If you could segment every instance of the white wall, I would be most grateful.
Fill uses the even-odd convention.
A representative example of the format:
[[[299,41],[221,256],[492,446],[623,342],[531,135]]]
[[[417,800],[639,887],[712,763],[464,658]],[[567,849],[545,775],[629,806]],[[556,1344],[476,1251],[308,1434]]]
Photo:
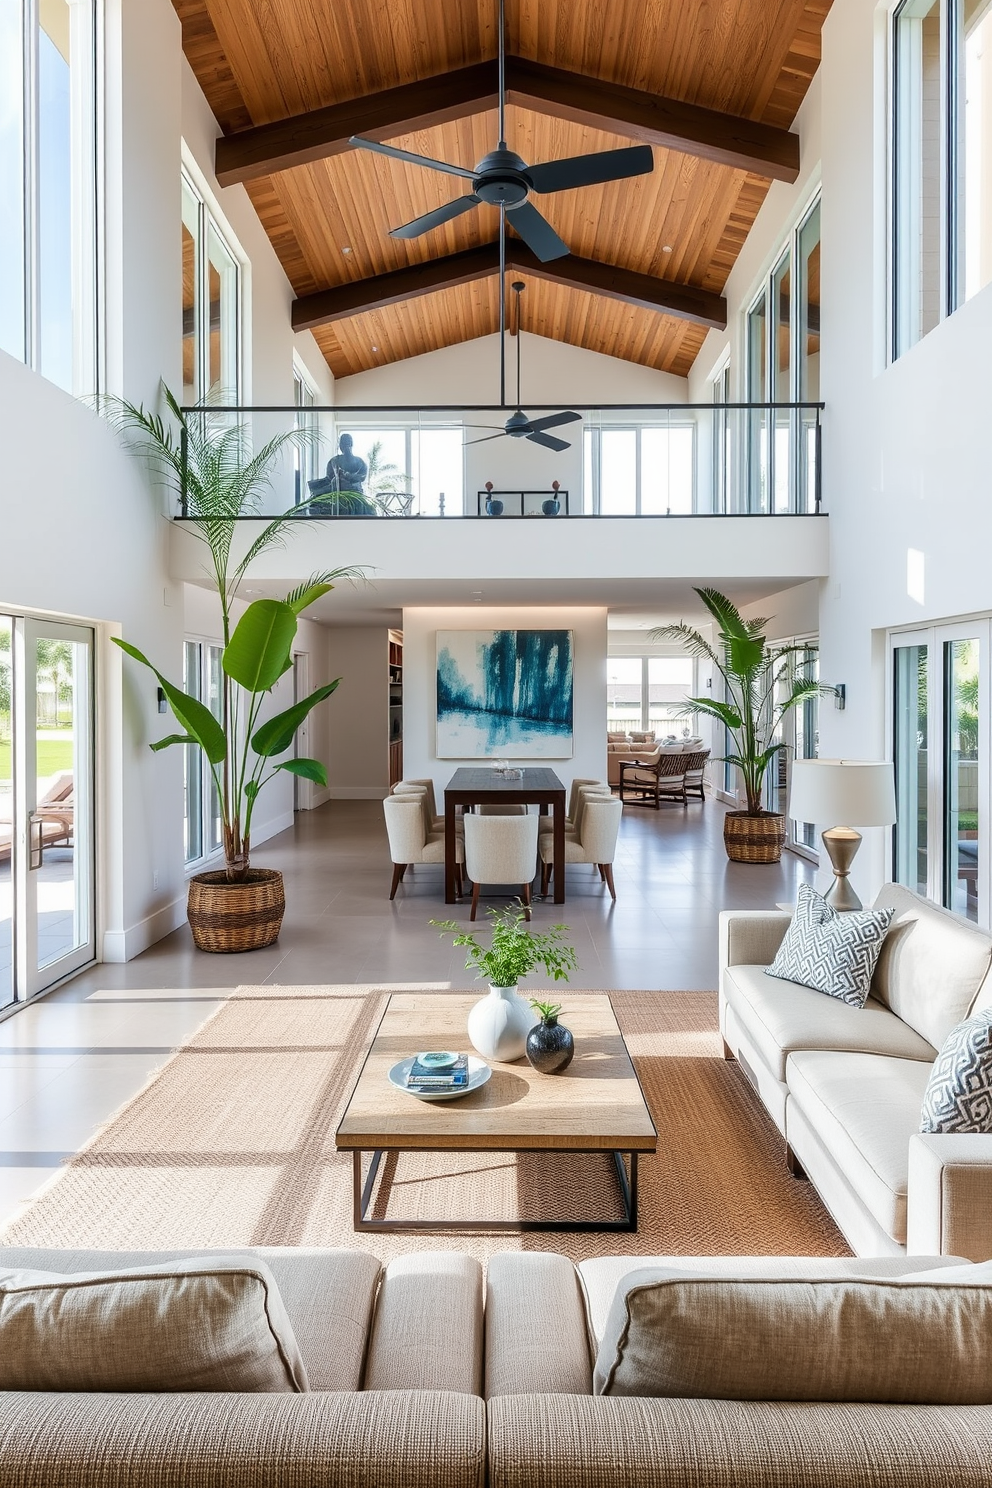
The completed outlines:
[[[388,632],[384,626],[325,627],[329,678],[341,678],[340,686],[326,704],[329,787],[327,797],[346,799],[380,799],[388,793]]]
[[[433,777],[438,795],[459,765],[479,765],[480,760],[439,759],[436,752],[436,634],[438,630],[510,628],[523,629],[570,629],[573,633],[574,708],[572,758],[521,760],[517,764],[553,767],[567,787],[574,776],[606,779],[605,715],[606,707],[607,612],[605,608],[569,607],[523,607],[499,608],[480,605],[469,607],[406,608],[403,613],[404,667],[404,775],[409,778]]]

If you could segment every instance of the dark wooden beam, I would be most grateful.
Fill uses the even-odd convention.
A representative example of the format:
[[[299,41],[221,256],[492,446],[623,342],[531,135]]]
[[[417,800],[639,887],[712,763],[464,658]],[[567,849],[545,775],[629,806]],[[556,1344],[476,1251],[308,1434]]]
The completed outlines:
[[[298,298],[292,305],[292,327],[294,331],[306,330],[490,276],[499,270],[498,245],[492,243],[369,278],[354,281]]]
[[[215,175],[223,187],[337,155],[351,149],[350,138],[357,133],[376,142],[472,115],[497,104],[497,62],[493,60],[257,127],[217,139],[215,153]]]
[[[508,238],[506,258],[508,270],[527,274],[710,327],[725,329],[727,321],[726,301],[711,291],[672,282],[572,255],[544,264],[520,240]],[[352,282],[297,299],[292,308],[293,331],[302,331],[499,273],[498,244],[489,244],[367,279]]]
[[[799,138],[786,130],[512,56],[505,62],[509,101],[532,110],[691,155],[773,179],[796,181],[799,169]],[[355,133],[380,141],[472,115],[497,105],[497,63],[489,61],[247,130],[217,140],[214,172],[223,187],[344,153]]]
[[[506,80],[509,101],[550,115],[712,161],[772,179],[794,182],[798,178],[800,163],[799,136],[786,130],[603,80],[582,76],[519,57],[507,58]]]

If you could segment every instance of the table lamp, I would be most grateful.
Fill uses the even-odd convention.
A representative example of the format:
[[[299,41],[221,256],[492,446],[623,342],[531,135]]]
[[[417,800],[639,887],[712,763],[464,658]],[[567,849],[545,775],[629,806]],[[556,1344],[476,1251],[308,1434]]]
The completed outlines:
[[[849,824],[854,823],[861,827],[893,825],[896,819],[893,763],[816,759],[793,762],[788,815],[796,821],[816,823],[831,822],[848,824],[831,826],[822,832],[822,841],[832,863],[835,879],[825,898],[838,911],[859,910],[863,905],[848,881],[850,869],[862,839],[860,833]]]

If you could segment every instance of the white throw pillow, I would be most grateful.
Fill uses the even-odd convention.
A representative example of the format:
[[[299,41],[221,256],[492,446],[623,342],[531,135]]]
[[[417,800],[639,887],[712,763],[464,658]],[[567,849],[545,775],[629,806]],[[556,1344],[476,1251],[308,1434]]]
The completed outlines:
[[[305,1367],[274,1279],[266,1264],[255,1257],[219,1256],[99,1272],[63,1274],[26,1270],[0,1271],[0,1390],[90,1392],[296,1392],[309,1390]]]
[[[894,915],[893,908],[840,913],[806,883],[799,883],[796,911],[773,963],[766,971],[769,975],[792,981],[860,1008],[865,1003],[884,938]]]
[[[992,1133],[992,1007],[960,1023],[951,1030],[934,1063],[924,1096],[920,1131],[926,1133]]]

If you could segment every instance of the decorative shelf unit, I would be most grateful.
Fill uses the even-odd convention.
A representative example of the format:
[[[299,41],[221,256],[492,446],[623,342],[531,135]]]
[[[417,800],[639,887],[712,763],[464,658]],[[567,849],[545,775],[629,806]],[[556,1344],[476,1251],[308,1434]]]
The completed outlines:
[[[403,636],[401,631],[388,630],[388,722],[389,782],[390,788],[403,777]]]

